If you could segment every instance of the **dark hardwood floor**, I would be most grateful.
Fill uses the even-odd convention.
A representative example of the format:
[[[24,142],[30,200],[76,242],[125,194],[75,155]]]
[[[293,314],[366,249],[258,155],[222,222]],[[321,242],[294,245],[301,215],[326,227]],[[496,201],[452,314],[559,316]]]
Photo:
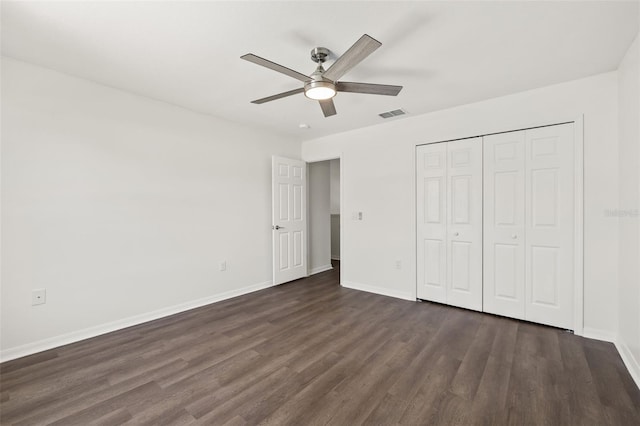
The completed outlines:
[[[581,338],[561,330],[430,303],[409,302],[339,287],[337,269],[308,278],[2,364],[0,368],[1,391],[0,416],[1,424],[112,425],[129,424],[302,425],[311,424],[352,425],[439,424],[526,425],[640,425],[640,394],[612,344]]]

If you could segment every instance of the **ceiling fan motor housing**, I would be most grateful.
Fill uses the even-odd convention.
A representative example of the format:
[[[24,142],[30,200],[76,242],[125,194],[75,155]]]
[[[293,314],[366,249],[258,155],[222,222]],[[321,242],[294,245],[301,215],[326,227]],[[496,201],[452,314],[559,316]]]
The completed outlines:
[[[329,54],[330,54],[330,50],[326,48],[322,47],[317,47],[311,50],[311,59],[315,62],[320,64],[324,62]]]

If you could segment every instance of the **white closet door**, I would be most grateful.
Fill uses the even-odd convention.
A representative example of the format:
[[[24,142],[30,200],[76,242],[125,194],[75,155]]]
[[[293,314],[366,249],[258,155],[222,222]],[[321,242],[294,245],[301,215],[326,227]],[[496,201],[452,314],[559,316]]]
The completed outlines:
[[[484,246],[483,311],[520,319],[525,318],[525,185],[525,131],[518,131],[484,137],[484,233],[483,238]]]
[[[482,138],[471,138],[447,143],[447,262],[447,303],[452,305],[475,310],[482,310]]]
[[[574,148],[573,123],[526,130],[525,160],[526,174],[526,230],[525,284],[526,316],[527,320],[569,329],[573,329],[574,247]]]
[[[446,303],[446,270],[447,266],[446,257],[447,226],[446,222],[446,181],[447,143],[439,143],[416,147],[417,221],[417,298],[443,303]]]

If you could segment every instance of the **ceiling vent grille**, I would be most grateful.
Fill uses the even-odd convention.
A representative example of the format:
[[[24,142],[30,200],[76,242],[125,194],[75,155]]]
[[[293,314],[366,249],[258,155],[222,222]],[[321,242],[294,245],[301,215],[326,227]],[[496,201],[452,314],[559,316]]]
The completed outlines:
[[[396,110],[380,113],[379,116],[385,119],[394,117],[407,114],[407,112],[403,109],[396,109]]]

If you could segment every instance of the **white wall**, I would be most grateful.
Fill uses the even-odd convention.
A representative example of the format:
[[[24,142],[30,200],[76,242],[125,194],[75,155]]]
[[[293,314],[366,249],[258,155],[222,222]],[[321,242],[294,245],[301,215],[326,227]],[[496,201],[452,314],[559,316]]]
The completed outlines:
[[[238,125],[7,58],[2,58],[2,231],[1,355],[7,359],[269,285],[271,277],[271,154],[300,158],[299,143]],[[47,304],[31,307],[31,289],[47,289]],[[218,271],[221,260],[227,260],[227,272]]]
[[[639,105],[640,95],[640,43],[637,36],[618,69],[619,92],[619,176],[620,188],[618,209],[620,209],[619,226],[619,269],[620,290],[619,297],[619,324],[618,347],[637,383],[640,387],[640,217],[640,109]]]
[[[313,274],[331,269],[331,254],[330,247],[331,243],[330,214],[330,168],[329,161],[322,161],[308,164],[308,183],[309,203],[308,207],[309,217],[309,273]]]
[[[343,222],[343,236],[342,257],[349,260],[342,268],[342,280],[344,285],[409,299],[415,299],[416,264],[415,235],[415,175],[414,154],[416,144],[459,138],[575,119],[584,114],[585,172],[585,236],[584,319],[585,333],[613,339],[616,333],[618,301],[617,286],[618,221],[605,217],[604,210],[616,207],[618,202],[617,142],[617,72],[612,72],[591,77],[419,116],[403,118],[376,126],[305,142],[302,148],[303,159],[310,161],[342,155],[342,213],[347,218]],[[357,211],[363,211],[363,221],[355,221],[352,216]],[[401,269],[396,268],[397,260],[401,261]]]

